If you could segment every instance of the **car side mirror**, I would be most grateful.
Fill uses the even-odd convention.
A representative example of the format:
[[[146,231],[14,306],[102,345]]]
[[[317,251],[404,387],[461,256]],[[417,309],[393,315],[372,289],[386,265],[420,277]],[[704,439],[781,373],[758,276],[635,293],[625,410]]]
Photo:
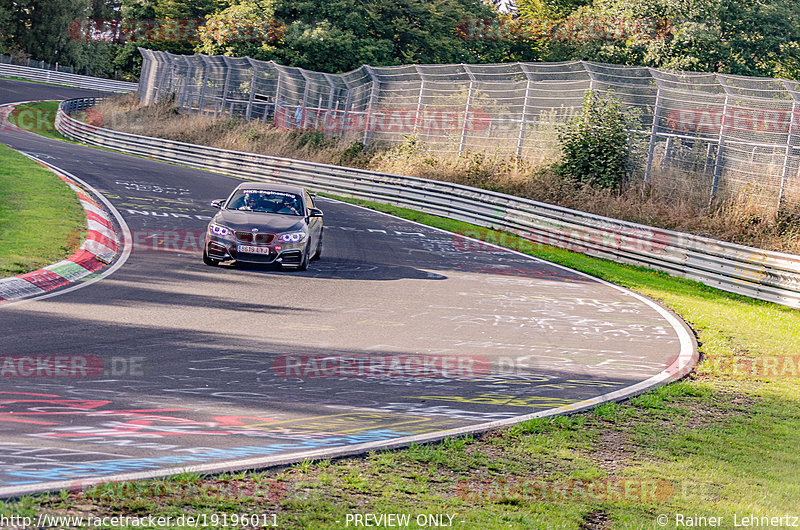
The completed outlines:
[[[309,217],[323,217],[323,213],[320,209],[314,208],[309,208],[308,213],[309,211]]]
[[[211,200],[210,206],[220,209],[222,208],[225,201],[225,199],[217,199],[212,201]]]

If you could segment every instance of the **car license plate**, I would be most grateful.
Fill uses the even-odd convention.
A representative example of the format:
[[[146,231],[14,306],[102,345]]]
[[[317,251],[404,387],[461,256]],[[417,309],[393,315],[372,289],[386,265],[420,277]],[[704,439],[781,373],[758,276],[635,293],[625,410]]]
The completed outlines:
[[[259,247],[239,245],[237,247],[237,251],[242,253],[263,254],[269,254],[271,250],[267,247]]]

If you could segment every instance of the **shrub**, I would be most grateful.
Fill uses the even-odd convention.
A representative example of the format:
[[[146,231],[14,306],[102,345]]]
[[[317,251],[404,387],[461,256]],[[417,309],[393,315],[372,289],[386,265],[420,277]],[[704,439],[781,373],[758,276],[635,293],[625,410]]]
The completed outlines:
[[[365,163],[367,158],[365,144],[359,141],[353,141],[336,156],[334,162],[338,165],[352,165],[360,167]]]
[[[588,184],[611,189],[619,189],[632,170],[634,163],[634,153],[628,131],[635,127],[635,117],[629,112],[624,111],[619,101],[613,98],[601,98],[595,93],[591,91],[585,95],[581,114],[570,119],[565,126],[559,128],[559,140],[562,151],[562,160],[555,166],[559,175],[580,184]]]

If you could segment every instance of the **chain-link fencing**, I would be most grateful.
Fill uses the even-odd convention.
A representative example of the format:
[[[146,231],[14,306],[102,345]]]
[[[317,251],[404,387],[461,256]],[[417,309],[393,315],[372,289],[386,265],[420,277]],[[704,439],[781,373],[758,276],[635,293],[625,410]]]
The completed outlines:
[[[146,104],[172,96],[180,109],[267,121],[286,129],[317,130],[349,141],[397,143],[414,139],[433,152],[461,155],[472,152],[525,158],[535,164],[555,161],[560,155],[558,129],[579,112],[587,90],[620,100],[639,124],[631,133],[638,151],[636,178],[661,189],[706,199],[742,197],[750,204],[772,210],[800,207],[800,84],[796,81],[705,73],[676,72],[645,67],[623,66],[586,62],[377,66],[366,65],[345,74],[328,74],[251,59],[222,56],[182,56],[140,48],[143,58],[138,97]]]

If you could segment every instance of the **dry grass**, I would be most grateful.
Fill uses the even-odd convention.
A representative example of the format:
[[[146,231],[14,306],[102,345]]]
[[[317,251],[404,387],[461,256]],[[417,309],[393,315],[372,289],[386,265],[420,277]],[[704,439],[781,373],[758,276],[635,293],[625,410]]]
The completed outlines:
[[[431,151],[412,138],[400,145],[371,145],[368,149],[358,142],[326,138],[320,131],[282,131],[267,123],[194,114],[180,114],[169,100],[143,108],[134,94],[109,98],[98,106],[107,127],[117,130],[196,144],[330,164],[344,165],[458,183],[519,196],[601,215],[771,250],[800,254],[800,207],[776,213],[755,206],[747,195],[733,196],[709,209],[705,187],[691,185],[671,175],[655,175],[650,186],[632,183],[619,191],[577,186],[556,176],[549,161],[523,159],[472,153],[460,157]],[[800,204],[800,196],[797,201],[786,201],[790,204]]]

